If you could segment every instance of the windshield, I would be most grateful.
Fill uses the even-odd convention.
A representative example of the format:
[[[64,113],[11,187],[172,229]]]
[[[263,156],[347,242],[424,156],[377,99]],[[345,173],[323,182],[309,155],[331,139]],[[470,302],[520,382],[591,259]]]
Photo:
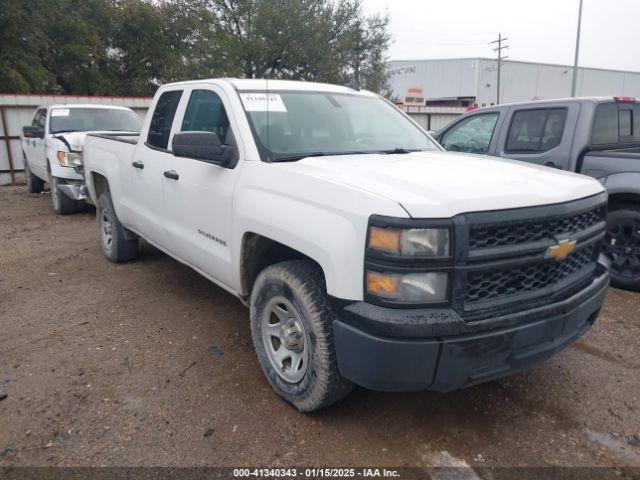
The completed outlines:
[[[356,153],[403,153],[422,150],[438,150],[436,144],[419,128],[401,114],[396,108],[379,97],[360,94],[313,92],[269,91],[268,95],[264,91],[239,94],[248,117],[263,160],[293,160],[310,156]]]
[[[94,131],[124,131],[139,132],[141,128],[141,120],[133,111],[120,109],[100,108],[56,108],[51,110],[49,130],[52,133]]]

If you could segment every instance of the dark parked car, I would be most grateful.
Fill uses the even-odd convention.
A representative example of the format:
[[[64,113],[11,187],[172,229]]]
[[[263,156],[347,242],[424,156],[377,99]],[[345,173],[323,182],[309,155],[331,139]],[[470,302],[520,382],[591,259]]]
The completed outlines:
[[[446,150],[505,157],[580,173],[596,178],[606,187],[609,196],[608,231],[604,250],[611,261],[612,285],[640,291],[640,103],[629,97],[599,97],[527,102],[502,105],[479,109],[464,114],[439,132],[435,137]]]

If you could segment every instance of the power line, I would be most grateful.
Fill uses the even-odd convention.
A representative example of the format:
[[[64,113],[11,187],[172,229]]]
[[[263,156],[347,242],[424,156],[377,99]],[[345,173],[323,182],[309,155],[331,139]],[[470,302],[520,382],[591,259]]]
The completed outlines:
[[[394,39],[395,43],[415,44],[424,45],[447,46],[468,46],[485,45],[485,42],[452,42],[430,41],[414,41],[410,40]]]
[[[497,48],[492,49],[497,53],[497,86],[496,105],[500,104],[500,96],[501,74],[501,61],[509,57],[502,55],[502,50],[510,48],[508,45],[502,45],[509,39],[506,37],[502,37],[501,33],[499,33],[498,39],[493,41],[489,42],[489,44],[498,44]]]

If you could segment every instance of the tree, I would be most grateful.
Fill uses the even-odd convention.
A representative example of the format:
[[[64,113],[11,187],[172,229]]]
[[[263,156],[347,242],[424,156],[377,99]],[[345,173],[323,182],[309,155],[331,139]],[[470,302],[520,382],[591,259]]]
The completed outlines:
[[[217,19],[212,26],[218,46],[215,56],[225,60],[223,64],[233,75],[251,78],[280,78],[343,83],[352,78],[364,85],[375,90],[381,90],[386,84],[384,73],[385,55],[390,39],[388,32],[389,19],[388,15],[363,16],[360,0],[342,0],[335,2],[323,0],[210,0],[209,5]]]
[[[161,83],[188,79],[227,76],[255,78],[265,77],[344,83],[352,79],[373,90],[380,91],[385,88],[385,53],[389,44],[388,15],[363,16],[360,0],[163,0],[0,0],[0,92],[53,92],[98,95],[151,95]]]

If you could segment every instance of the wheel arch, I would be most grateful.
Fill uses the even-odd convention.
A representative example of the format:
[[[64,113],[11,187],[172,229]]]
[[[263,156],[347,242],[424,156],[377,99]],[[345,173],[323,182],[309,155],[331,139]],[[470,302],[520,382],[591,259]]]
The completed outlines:
[[[605,187],[609,196],[609,210],[618,209],[627,206],[634,206],[640,209],[640,172],[625,172],[608,175],[605,182]]]
[[[240,269],[240,293],[241,297],[246,298],[250,295],[256,279],[260,272],[269,266],[278,263],[289,260],[296,260],[300,259],[310,261],[318,267],[326,281],[326,273],[319,262],[297,249],[263,235],[252,232],[246,232],[243,236],[241,244],[239,265]]]
[[[623,191],[609,194],[609,210],[615,210],[623,208],[631,207],[636,209],[640,209],[640,192],[628,192]]]
[[[91,188],[90,189],[91,194],[93,203],[96,205],[98,204],[98,200],[102,194],[106,192],[110,192],[110,186],[107,177],[99,173],[92,171],[90,175]]]

